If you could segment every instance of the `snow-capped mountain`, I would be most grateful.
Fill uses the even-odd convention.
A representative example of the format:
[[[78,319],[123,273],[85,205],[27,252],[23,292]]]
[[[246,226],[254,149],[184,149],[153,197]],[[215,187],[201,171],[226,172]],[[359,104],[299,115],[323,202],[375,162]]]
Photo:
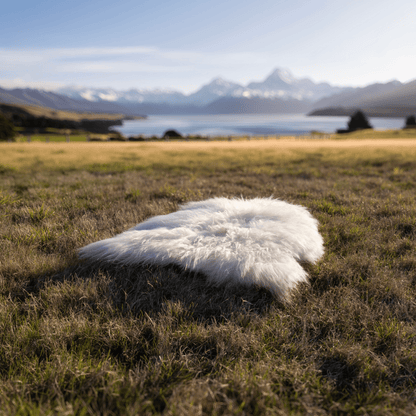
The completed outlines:
[[[117,102],[121,104],[126,103],[144,103],[142,102],[153,103],[186,104],[188,98],[181,92],[170,90],[162,90],[158,89],[152,90],[146,90],[132,89],[125,91],[118,91],[111,88],[89,88],[74,86],[69,86],[58,89],[57,93],[79,100],[83,99],[94,102],[106,101]]]
[[[60,88],[57,92],[75,99],[83,99],[96,102],[107,101],[122,104],[144,103],[178,105],[188,105],[205,106],[222,97],[234,97],[274,99],[281,99],[285,100],[294,99],[311,103],[328,96],[342,92],[347,89],[324,83],[315,83],[309,79],[297,79],[287,70],[275,69],[263,82],[252,82],[245,86],[219,78],[213,80],[194,93],[187,95],[177,91],[167,90],[147,90],[131,89],[127,91],[117,91],[113,89],[73,87]]]
[[[145,102],[150,103],[166,103],[174,105],[181,105],[187,103],[187,97],[182,93],[177,91],[156,89],[154,90],[146,90],[130,89],[123,94],[119,99],[120,104],[121,102],[129,103],[141,103]]]
[[[244,90],[244,87],[239,84],[228,81],[221,78],[216,78],[206,85],[201,88],[196,92],[188,96],[189,102],[194,104],[201,105],[205,105],[218,99],[219,98],[227,96],[238,96],[239,92]]]
[[[121,91],[110,88],[65,87],[53,92],[25,89],[4,90],[0,88],[0,102],[44,106],[51,108],[83,111],[120,113],[125,115],[206,114],[233,114],[251,113],[266,114],[305,113],[325,107],[345,107],[345,114],[359,107],[379,116],[391,114],[395,115],[414,114],[414,83],[402,84],[397,81],[381,84],[372,84],[362,88],[346,88],[334,86],[327,83],[316,83],[307,78],[295,78],[288,70],[276,69],[261,82],[253,82],[243,85],[219,78],[214,79],[194,93],[186,95],[178,91],[155,89],[156,90],[134,89]],[[322,114],[333,114],[332,108]],[[337,109],[337,114],[342,110]]]
[[[277,68],[262,82],[252,82],[247,85],[248,89],[264,91],[285,91],[289,92],[295,90],[297,81],[289,71]]]
[[[307,78],[297,79],[287,70],[280,69],[276,69],[262,82],[252,82],[247,85],[247,89],[251,91],[253,95],[260,96],[267,98],[277,97],[282,98],[294,98],[300,100],[304,100],[312,102],[316,101],[324,97],[339,93],[345,90],[347,88],[332,86],[327,83],[315,83],[311,80]]]

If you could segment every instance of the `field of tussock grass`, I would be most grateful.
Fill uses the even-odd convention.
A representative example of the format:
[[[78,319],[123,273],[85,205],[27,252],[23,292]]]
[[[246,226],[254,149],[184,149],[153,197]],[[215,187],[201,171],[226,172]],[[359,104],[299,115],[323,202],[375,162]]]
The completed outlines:
[[[242,143],[80,144],[1,144],[0,174],[0,415],[151,415],[155,414],[178,415],[407,415],[416,413],[416,140],[355,142],[349,141],[271,141]],[[207,285],[204,275],[184,272],[178,267],[119,267],[78,262],[76,252],[84,245],[116,234],[152,216],[174,212],[181,203],[218,196],[251,198],[272,196],[307,207],[319,221],[326,252],[321,262],[307,267],[311,284],[299,286],[290,304],[281,303],[264,289]]]

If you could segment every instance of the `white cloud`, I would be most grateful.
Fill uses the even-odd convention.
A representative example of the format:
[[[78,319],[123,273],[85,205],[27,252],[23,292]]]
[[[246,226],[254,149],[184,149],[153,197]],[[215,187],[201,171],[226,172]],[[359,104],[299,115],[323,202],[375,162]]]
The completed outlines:
[[[52,48],[30,49],[10,49],[0,48],[0,58],[2,61],[6,60],[10,60],[18,62],[35,62],[55,60],[70,58],[79,58],[84,57],[93,58],[99,56],[106,56],[110,55],[115,56],[119,56],[143,54],[150,54],[155,53],[156,49],[151,47],[121,47],[117,48],[111,47],[113,48]]]
[[[151,47],[110,47],[106,48],[57,48],[47,49],[44,51],[49,51],[50,54],[57,55],[64,57],[96,56],[109,55],[121,55],[144,54],[148,54],[153,53],[158,49]]]
[[[205,53],[190,51],[183,51],[177,50],[167,51],[149,47],[122,47],[118,48],[60,48],[38,49],[5,49],[0,48],[0,65],[9,67],[13,65],[60,62],[65,62],[69,60],[75,63],[80,62],[94,62],[104,56],[113,57],[112,61],[116,61],[121,58],[129,57],[131,62],[135,59],[145,59],[149,61],[158,62],[157,66],[162,67],[168,62],[184,65],[192,64],[197,65],[222,66],[246,64],[254,61],[258,63],[265,63],[270,61],[270,57],[265,54],[255,53]],[[148,71],[152,71],[157,67],[153,64],[148,66]],[[73,69],[78,70],[74,65]],[[145,68],[146,64],[141,64]],[[89,71],[89,66],[85,66]]]
[[[271,57],[260,53],[205,53],[192,51],[174,50],[164,50],[151,47],[124,47],[112,48],[68,48],[22,49],[0,49],[0,71],[14,79],[17,78],[35,81],[48,81],[52,79],[64,84],[82,82],[91,83],[91,76],[96,75],[94,83],[99,82],[110,86],[118,74],[126,74],[113,87],[120,87],[122,81],[126,87],[131,86],[142,87],[136,83],[138,75],[143,87],[172,87],[176,89],[181,85],[180,89],[191,90],[197,88],[203,83],[216,76],[222,76],[235,80],[246,74],[259,73],[258,69],[260,65],[265,72],[269,71],[274,65]],[[17,85],[16,81],[12,80],[8,85]]]
[[[81,62],[67,62],[56,65],[54,69],[59,72],[80,73],[140,73],[144,72],[159,73],[166,73],[191,71],[193,67],[187,66],[171,66],[141,63],[142,62],[123,61],[115,62],[107,60],[109,61],[95,61],[91,62],[87,61]]]

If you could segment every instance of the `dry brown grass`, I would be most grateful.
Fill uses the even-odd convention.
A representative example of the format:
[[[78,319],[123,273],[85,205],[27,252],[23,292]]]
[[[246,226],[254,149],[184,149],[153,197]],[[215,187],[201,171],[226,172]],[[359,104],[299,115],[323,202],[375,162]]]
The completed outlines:
[[[132,414],[232,414],[403,415],[416,413],[416,257],[416,150],[415,141],[342,142],[263,141],[230,143],[60,144],[3,144],[0,184],[0,414]],[[123,268],[78,263],[75,250],[91,242],[114,235],[151,216],[173,212],[181,202],[219,196],[263,197],[271,195],[306,206],[319,220],[327,251],[321,263],[308,267],[311,285],[300,287],[291,304],[280,304],[265,290],[208,286],[203,275],[188,274],[175,267],[149,267]]]
[[[1,145],[2,159],[1,165],[5,168],[24,170],[43,170],[94,169],[107,166],[116,170],[144,170],[157,166],[172,169],[180,167],[198,170],[198,166],[204,165],[214,169],[223,165],[226,169],[231,165],[258,166],[272,164],[274,160],[292,162],[297,159],[318,154],[321,159],[332,161],[347,159],[365,160],[369,151],[372,157],[394,156],[401,159],[412,160],[416,155],[416,139],[390,139],[306,140],[284,138],[279,140],[188,142],[180,142],[120,143],[116,142],[90,143],[79,142],[67,143],[44,143],[40,142],[24,143],[11,143]]]

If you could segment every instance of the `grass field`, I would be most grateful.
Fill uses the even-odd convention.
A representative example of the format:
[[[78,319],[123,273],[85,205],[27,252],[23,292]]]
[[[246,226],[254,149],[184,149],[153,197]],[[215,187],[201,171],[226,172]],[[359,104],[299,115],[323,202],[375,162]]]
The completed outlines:
[[[0,143],[0,415],[76,414],[81,415],[193,414],[198,415],[407,415],[416,413],[416,140],[391,133],[374,133],[368,136],[353,135],[337,140],[276,140],[225,142],[112,143]],[[75,250],[91,242],[115,235],[151,216],[173,212],[183,202],[219,196],[236,197],[271,197],[306,206],[319,221],[327,253],[317,265],[307,267],[311,284],[299,287],[290,304],[282,304],[266,291],[254,288],[208,286],[203,275],[186,273],[177,268],[103,266],[78,263]]]

